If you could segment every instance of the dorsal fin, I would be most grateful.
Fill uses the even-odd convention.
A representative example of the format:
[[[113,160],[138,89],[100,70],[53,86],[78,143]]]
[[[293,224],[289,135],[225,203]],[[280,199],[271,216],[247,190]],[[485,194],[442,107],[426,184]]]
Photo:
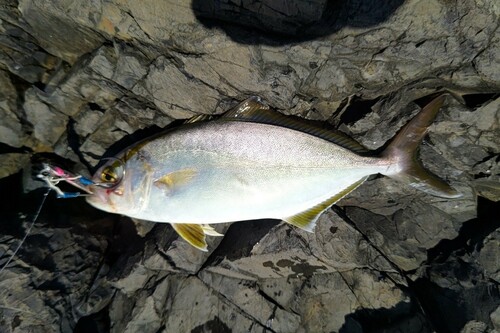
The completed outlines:
[[[194,116],[186,120],[185,120],[183,124],[189,124],[201,122],[208,121],[214,118],[214,115],[200,114],[195,116]]]
[[[280,126],[310,134],[336,144],[359,154],[368,154],[370,151],[354,140],[343,133],[332,129],[323,128],[309,121],[293,116],[286,116],[276,111],[271,109],[268,105],[264,104],[260,98],[255,96],[247,99],[223,115],[220,119],[225,120],[247,121]]]
[[[259,119],[266,117],[267,113],[271,110],[269,106],[262,102],[261,98],[256,96],[252,96],[238,104],[232,109],[223,114],[221,119],[231,120],[235,120],[252,121],[260,122]]]
[[[363,178],[347,187],[336,194],[330,198],[303,212],[297,214],[283,219],[284,221],[302,229],[312,233],[318,219],[322,214],[325,211],[338,201],[361,185],[368,177],[363,177]]]

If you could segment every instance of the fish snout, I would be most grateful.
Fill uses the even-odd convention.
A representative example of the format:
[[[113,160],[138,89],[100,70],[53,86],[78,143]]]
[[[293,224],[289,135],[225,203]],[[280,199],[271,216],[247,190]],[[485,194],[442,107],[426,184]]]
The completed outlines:
[[[115,213],[116,212],[114,206],[111,201],[106,189],[96,188],[94,187],[92,190],[93,194],[86,197],[86,201],[95,208],[109,212]]]

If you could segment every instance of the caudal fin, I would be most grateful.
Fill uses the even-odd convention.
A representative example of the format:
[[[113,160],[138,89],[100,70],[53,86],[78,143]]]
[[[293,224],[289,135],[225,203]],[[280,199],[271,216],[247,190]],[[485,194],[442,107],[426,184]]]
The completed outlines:
[[[418,159],[418,150],[421,142],[425,136],[437,113],[444,102],[445,96],[441,95],[433,100],[422,109],[411,121],[406,124],[392,140],[387,148],[382,152],[381,156],[397,163],[399,172],[387,174],[390,177],[398,180],[427,193],[437,196],[448,198],[456,198],[463,195],[431,172],[425,169]]]

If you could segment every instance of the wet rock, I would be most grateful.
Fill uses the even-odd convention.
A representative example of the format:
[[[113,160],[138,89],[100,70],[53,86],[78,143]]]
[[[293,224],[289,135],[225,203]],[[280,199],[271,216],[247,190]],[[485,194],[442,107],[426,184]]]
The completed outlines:
[[[313,234],[271,219],[215,226],[225,237],[208,237],[209,252],[198,251],[179,238],[168,224],[135,224],[129,218],[110,215],[88,207],[83,200],[61,201],[50,196],[25,243],[0,275],[0,331],[13,332],[138,332],[400,332],[482,332],[499,328],[499,247],[498,202],[500,129],[498,7],[495,1],[466,0],[452,5],[445,1],[330,1],[244,2],[187,0],[175,3],[153,1],[111,1],[79,4],[66,0],[38,3],[8,0],[0,10],[0,185],[10,199],[0,201],[0,267],[4,266],[28,229],[44,194],[21,194],[21,168],[29,179],[28,159],[32,153],[49,152],[86,176],[105,153],[111,155],[134,143],[197,114],[219,115],[250,95],[257,95],[282,113],[320,121],[339,128],[370,149],[380,149],[435,93],[450,92],[419,153],[425,166],[457,188],[464,196],[451,200],[432,197],[385,177],[373,177],[320,218]]]

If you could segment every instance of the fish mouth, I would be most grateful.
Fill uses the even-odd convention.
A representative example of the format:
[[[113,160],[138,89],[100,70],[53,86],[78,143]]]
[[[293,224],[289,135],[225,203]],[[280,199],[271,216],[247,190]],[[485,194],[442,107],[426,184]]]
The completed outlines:
[[[92,190],[93,194],[86,197],[86,201],[92,206],[98,209],[109,212],[114,213],[116,213],[114,207],[109,199],[109,195],[105,194],[107,193],[101,189],[94,189],[96,190]]]

